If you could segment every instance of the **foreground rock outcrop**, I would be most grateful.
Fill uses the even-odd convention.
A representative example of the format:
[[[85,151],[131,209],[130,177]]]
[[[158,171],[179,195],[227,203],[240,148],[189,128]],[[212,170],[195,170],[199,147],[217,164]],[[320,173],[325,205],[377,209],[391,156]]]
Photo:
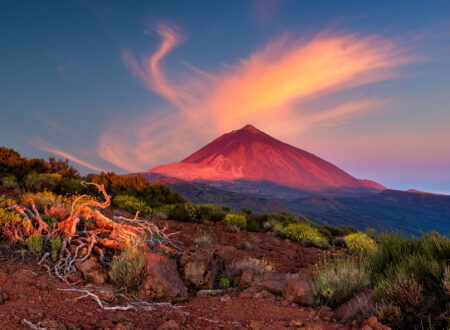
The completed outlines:
[[[168,257],[152,253],[146,253],[146,274],[139,288],[138,293],[139,298],[149,301],[165,301],[172,302],[186,299],[188,296],[188,292],[179,275],[177,269],[176,262],[168,258]]]

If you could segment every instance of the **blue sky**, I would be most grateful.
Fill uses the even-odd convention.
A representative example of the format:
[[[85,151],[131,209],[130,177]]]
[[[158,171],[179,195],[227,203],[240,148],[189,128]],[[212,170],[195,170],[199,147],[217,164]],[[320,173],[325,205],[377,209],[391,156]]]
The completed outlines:
[[[450,6],[449,1],[239,1],[217,1],[1,1],[0,6],[0,142],[29,157],[69,156],[85,173],[97,170],[114,170],[121,173],[145,170],[161,164],[180,160],[220,134],[250,123],[275,137],[316,154],[360,178],[373,179],[389,187],[401,189],[415,188],[430,191],[450,193],[450,58],[449,54]]]

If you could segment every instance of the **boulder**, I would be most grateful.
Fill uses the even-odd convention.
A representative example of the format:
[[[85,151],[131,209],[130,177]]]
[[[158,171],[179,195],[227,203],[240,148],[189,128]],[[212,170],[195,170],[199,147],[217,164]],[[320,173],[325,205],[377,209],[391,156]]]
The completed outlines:
[[[294,302],[300,305],[310,306],[314,304],[314,296],[309,283],[299,278],[291,278],[287,280],[282,293],[283,297],[289,301]]]
[[[254,276],[255,275],[253,271],[249,269],[245,269],[247,270],[244,270],[239,278],[238,277],[237,284],[238,284],[240,288],[245,288],[251,286],[252,281]]]
[[[175,261],[172,260],[165,256],[152,253],[146,253],[146,274],[139,288],[138,293],[139,298],[149,301],[176,301],[185,299],[188,295],[187,289],[184,285],[178,273]]]
[[[268,279],[266,280],[260,280],[254,283],[257,288],[263,290],[265,290],[269,292],[277,295],[281,295],[285,286],[285,282],[283,281],[272,279]]]
[[[252,281],[252,285],[261,290],[265,290],[273,294],[281,295],[285,287],[286,283],[286,275],[280,273],[270,272],[259,276],[255,276]]]
[[[181,272],[185,285],[186,285],[195,289],[212,289],[217,275],[217,265],[214,257],[215,255],[215,251],[207,247],[202,248],[194,248],[187,251],[182,255],[179,261]]]
[[[106,283],[109,277],[107,272],[97,260],[95,257],[92,256],[83,262],[75,262],[75,266],[82,274],[86,278],[90,281],[97,284],[102,284]]]
[[[179,261],[182,277],[183,275],[184,284],[195,289],[211,289],[213,288],[217,273],[217,264],[215,260],[215,250],[207,247],[202,248],[193,248],[185,252],[181,257]]]

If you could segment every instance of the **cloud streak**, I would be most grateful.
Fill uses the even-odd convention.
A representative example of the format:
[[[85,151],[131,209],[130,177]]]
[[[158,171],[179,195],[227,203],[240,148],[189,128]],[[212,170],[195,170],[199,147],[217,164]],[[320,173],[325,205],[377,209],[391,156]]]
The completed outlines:
[[[123,60],[134,76],[144,83],[145,87],[169,101],[167,109],[149,109],[149,113],[140,118],[124,123],[114,123],[102,136],[99,148],[102,158],[128,171],[142,171],[164,162],[175,161],[185,156],[216,135],[251,123],[273,134],[287,131],[300,131],[319,125],[332,126],[362,115],[369,110],[378,108],[385,100],[376,97],[350,96],[344,101],[336,98],[332,106],[322,104],[322,96],[331,96],[373,83],[385,81],[400,76],[398,68],[414,60],[393,41],[375,35],[363,36],[349,33],[324,31],[308,39],[295,39],[287,34],[268,43],[248,56],[232,64],[225,65],[213,72],[207,72],[193,67],[189,73],[177,73],[186,82],[182,87],[161,68],[162,61],[182,40],[181,34],[174,28],[162,25],[156,29],[162,40],[158,49],[151,56],[143,56],[139,62],[129,50],[123,52]],[[304,103],[315,103],[314,111],[309,111]],[[114,132],[121,132],[119,139]]]
[[[82,160],[79,158],[75,156],[50,145],[46,140],[40,137],[34,137],[31,141],[30,139],[31,144],[35,146],[37,148],[44,151],[60,156],[73,162],[98,172],[106,171],[105,170],[101,168]]]

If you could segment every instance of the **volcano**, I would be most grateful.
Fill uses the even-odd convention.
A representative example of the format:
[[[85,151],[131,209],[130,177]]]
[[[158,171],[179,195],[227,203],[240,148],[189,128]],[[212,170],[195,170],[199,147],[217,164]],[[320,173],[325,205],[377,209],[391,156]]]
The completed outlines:
[[[192,154],[180,162],[172,163],[156,167],[145,174],[150,175],[157,175],[191,181],[214,182],[221,182],[225,183],[241,181],[252,183],[259,182],[270,183],[279,186],[311,192],[340,191],[377,192],[386,188],[374,181],[357,179],[334,165],[310,153],[280,141],[259,130],[250,124],[240,129],[226,133]]]

